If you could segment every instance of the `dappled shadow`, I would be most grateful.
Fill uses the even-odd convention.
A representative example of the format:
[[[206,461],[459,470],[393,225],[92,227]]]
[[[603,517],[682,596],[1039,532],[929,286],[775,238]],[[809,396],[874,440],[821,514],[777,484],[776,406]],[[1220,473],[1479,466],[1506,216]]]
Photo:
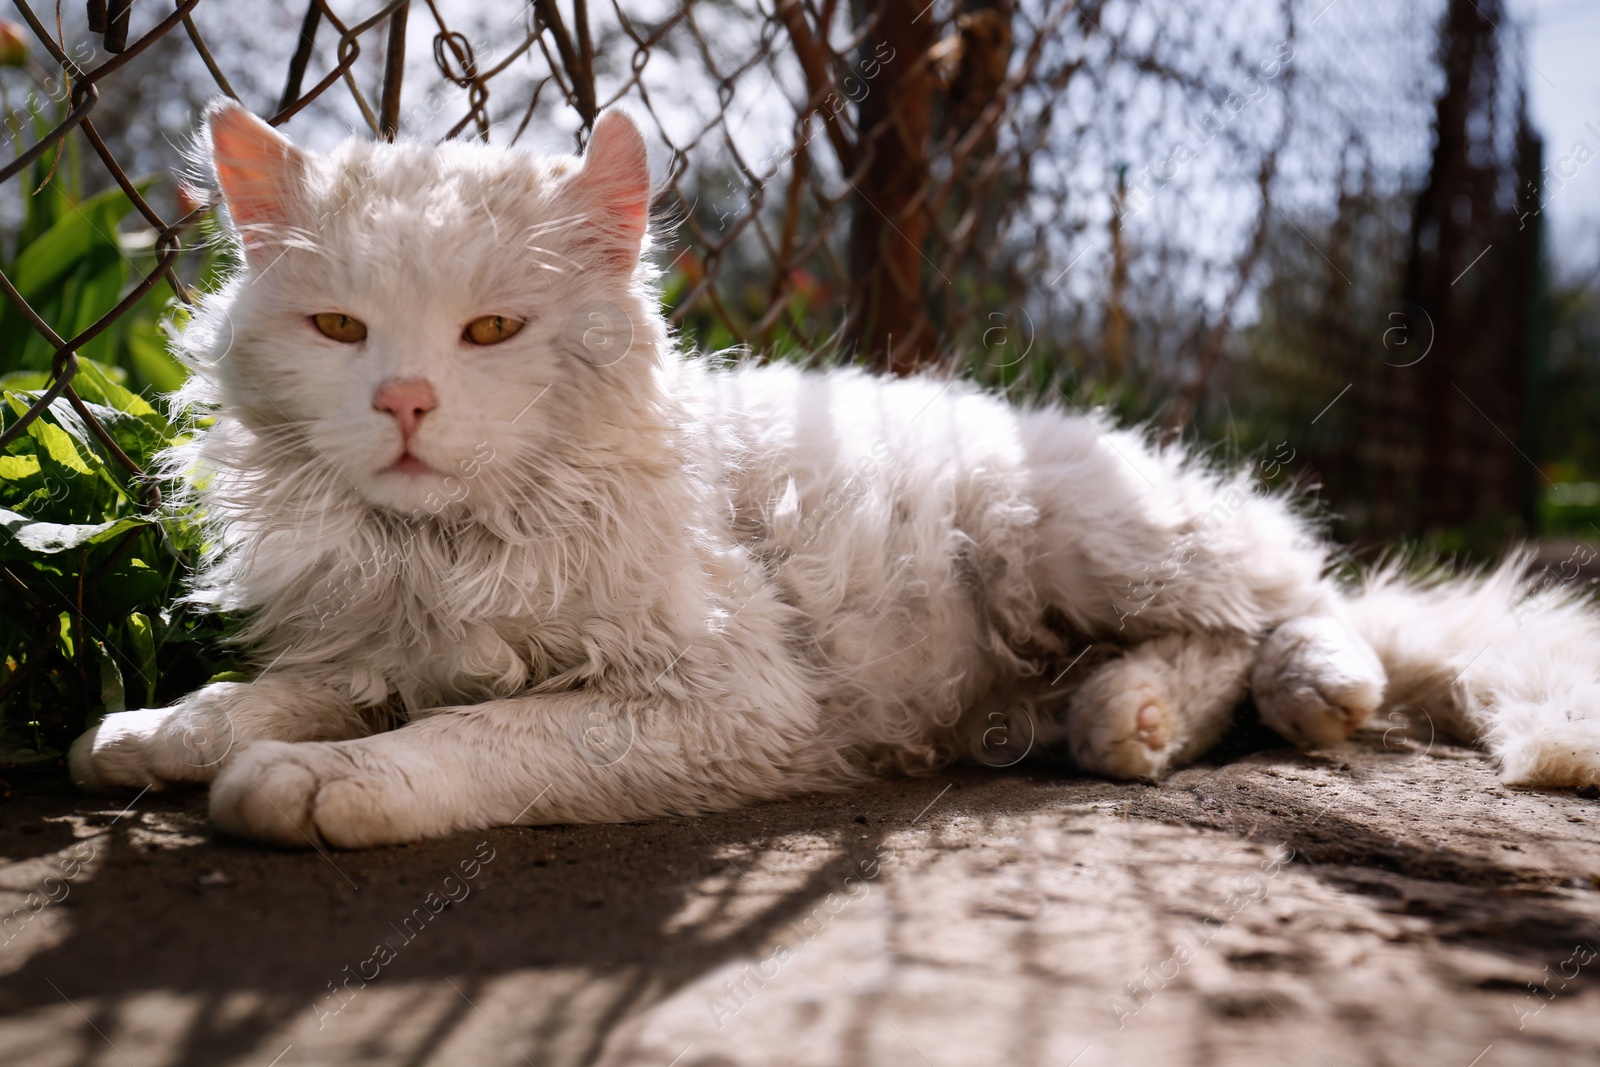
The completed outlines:
[[[394,956],[370,983],[378,987],[450,977],[461,993],[459,1006],[442,1012],[405,1061],[426,1062],[470,1014],[477,990],[492,976],[518,971],[582,972],[592,980],[613,979],[603,997],[554,995],[532,1012],[538,1025],[522,1031],[535,1062],[589,1062],[619,1020],[706,971],[769,944],[774,932],[808,915],[883,838],[882,801],[832,797],[723,816],[630,825],[498,829],[403,847],[359,852],[279,852],[208,835],[202,794],[141,798],[132,814],[114,823],[103,800],[53,801],[59,826],[95,829],[96,861],[60,906],[70,915],[70,934],[0,981],[0,994],[11,1011],[93,1001],[108,1033],[124,1005],[153,990],[199,998],[174,1064],[212,1064],[262,1049],[262,1039],[305,1016],[336,1025],[342,1001],[333,988],[357,974],[346,995],[357,1005],[378,943],[392,945]],[[782,892],[768,894],[752,912],[739,859],[797,831],[817,838],[817,852]],[[895,798],[914,811],[938,795],[940,783],[899,782]],[[428,893],[460,897],[433,915]],[[253,994],[245,1008],[229,1000],[239,990]],[[731,914],[736,899],[746,908],[736,919]],[[702,905],[684,919],[691,897]]]
[[[755,960],[795,932],[892,834],[928,830],[926,848],[945,849],[941,821],[952,812],[999,835],[1011,815],[1043,816],[1063,835],[1098,833],[1112,810],[1139,826],[1162,821],[1256,842],[1287,841],[1296,851],[1295,865],[1345,893],[1364,894],[1379,908],[1425,921],[1436,936],[1540,967],[1599,934],[1555,884],[1570,873],[1498,860],[1481,849],[1396,833],[1393,804],[1374,814],[1342,795],[1320,805],[1310,789],[1275,788],[1274,776],[1328,763],[1273,749],[1227,765],[1186,770],[1162,788],[1072,778],[1025,767],[1002,773],[966,770],[715,816],[632,825],[501,829],[398,848],[332,854],[278,852],[211,837],[203,827],[204,795],[145,797],[124,818],[102,800],[67,797],[30,801],[29,816],[96,835],[97,859],[60,906],[69,919],[64,937],[0,980],[0,999],[15,1017],[80,1006],[56,1024],[49,1063],[101,1062],[104,1039],[137,1023],[174,1032],[165,1063],[271,1062],[292,1034],[338,1034],[344,1058],[383,1063],[501,1062],[459,1045],[487,1019],[504,1062],[593,1064],[617,1030],[646,1009],[730,963]],[[982,905],[1014,925],[992,951],[1018,960],[1033,1008],[1006,1035],[1022,1061],[1045,1048],[1048,1006],[1074,992],[1049,976],[1050,960],[1039,957],[1037,907],[1009,897]],[[897,933],[910,888],[884,881],[892,922],[888,968],[927,965],[914,935]],[[863,1000],[839,1051],[852,1063],[870,1064],[876,1010]],[[333,988],[358,970],[381,941],[393,946],[393,959],[341,998]],[[1301,967],[1302,961],[1256,954],[1229,963],[1252,974]],[[424,903],[452,874],[468,894],[432,915]],[[518,1000],[487,1003],[505,977],[516,976]],[[1179,907],[1153,886],[1140,908]],[[7,1055],[24,1064],[41,1046],[24,1042]],[[154,995],[183,998],[182,1013],[156,1006]],[[8,817],[6,843],[30,842]],[[1428,800],[1418,794],[1416,820],[1432,818]],[[1480,819],[1480,834],[1517,835]],[[1117,981],[1129,961],[1106,960]],[[1070,864],[1071,847],[1043,864]],[[1360,773],[1343,788],[1360,790]]]
[[[23,769],[8,770],[3,806],[4,818],[0,820],[0,857],[12,862],[55,853],[74,844],[75,834],[70,823],[54,818],[64,809],[83,809],[87,799],[56,769]],[[109,798],[102,805],[119,810],[126,804],[127,797],[120,804]]]
[[[1352,773],[1349,790],[1366,795],[1370,783],[1376,810],[1349,810],[1342,796],[1317,797],[1303,789],[1276,788],[1259,772],[1272,766],[1349,769],[1339,758],[1269,750],[1209,773],[1181,772],[1168,788],[1141,793],[1127,807],[1131,816],[1230,831],[1263,840],[1283,841],[1295,849],[1295,862],[1331,886],[1371,897],[1379,910],[1426,920],[1433,936],[1446,943],[1460,943],[1541,966],[1583,944],[1600,945],[1600,931],[1587,915],[1570,909],[1565,891],[1600,886],[1600,872],[1582,856],[1548,855],[1541,864],[1509,862],[1530,843],[1526,823],[1497,815],[1491,804],[1474,811],[1466,828],[1441,823],[1442,805],[1424,784],[1407,796],[1405,775],[1421,761],[1461,760],[1470,750],[1440,743],[1430,752],[1386,748],[1386,737],[1370,733],[1353,738],[1349,745],[1393,756],[1394,765],[1382,779]],[[1572,791],[1540,791],[1545,798],[1600,813],[1600,808]],[[1511,792],[1480,768],[1486,798]],[[1582,981],[1600,981],[1600,975],[1583,974]]]

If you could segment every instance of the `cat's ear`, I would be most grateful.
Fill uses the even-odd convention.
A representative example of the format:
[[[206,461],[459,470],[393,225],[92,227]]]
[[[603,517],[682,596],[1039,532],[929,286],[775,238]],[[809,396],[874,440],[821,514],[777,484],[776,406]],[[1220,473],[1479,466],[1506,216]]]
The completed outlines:
[[[206,113],[213,164],[230,213],[244,243],[247,259],[260,254],[263,246],[271,242],[273,234],[288,224],[291,199],[305,169],[305,154],[267,124],[234,101],[226,100],[213,104]]]
[[[648,156],[645,142],[636,125],[626,113],[615,108],[602,114],[594,125],[580,170],[567,179],[567,187],[585,219],[584,241],[592,247],[593,258],[603,270],[630,274],[637,264],[646,230],[651,195]]]

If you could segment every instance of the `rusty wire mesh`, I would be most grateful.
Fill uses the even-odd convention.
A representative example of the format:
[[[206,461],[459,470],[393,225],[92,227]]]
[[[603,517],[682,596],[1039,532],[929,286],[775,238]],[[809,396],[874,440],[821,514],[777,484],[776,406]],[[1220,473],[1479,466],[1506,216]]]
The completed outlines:
[[[1187,418],[1225,347],[1275,217],[1289,218],[1271,197],[1279,155],[1292,136],[1289,64],[1271,59],[1296,38],[1294,0],[1261,0],[1272,18],[1213,43],[1201,0],[1171,5],[1157,24],[1126,0],[765,0],[757,6],[714,0],[607,6],[539,0],[491,10],[439,0],[391,0],[352,20],[323,0],[269,13],[297,27],[283,51],[240,49],[263,12],[181,0],[165,15],[141,8],[139,33],[130,0],[91,0],[80,24],[17,1],[15,6],[65,86],[64,118],[0,169],[0,184],[15,181],[69,138],[80,138],[153,232],[154,265],[85,328],[64,338],[0,272],[0,287],[53,350],[48,388],[0,437],[0,449],[63,397],[155,510],[160,490],[106,433],[73,389],[79,350],[163,282],[181,303],[194,298],[179,269],[203,243],[210,203],[157,211],[96,125],[97,110],[133,127],[157,104],[123,82],[174,65],[177,47],[203,66],[205,86],[182,101],[189,124],[205,94],[237,97],[298,139],[339,126],[382,140],[473,138],[511,145],[559,136],[580,148],[598,112],[620,102],[644,120],[658,169],[657,246],[669,317],[693,345],[856,361],[889,373],[961,362],[1009,385],[1040,334],[1053,340],[1021,368],[1052,386],[1065,370],[1088,371],[1113,381],[1146,357]],[[1208,181],[1193,189],[1149,179],[1183,124],[1209,115],[1240,86],[1265,77],[1268,91],[1200,147]],[[1232,236],[1202,255],[1170,220],[1230,183],[1258,201],[1236,215]],[[1340,99],[1346,125],[1371,127],[1359,151],[1381,157],[1384,120],[1407,136],[1381,89]],[[0,567],[6,585],[42,612],[44,603],[9,569]],[[282,70],[281,91],[267,86],[268,70]]]
[[[614,6],[608,52],[628,51],[627,75],[597,95],[597,47],[583,3],[570,30],[555,3],[537,1],[521,9],[521,40],[490,42],[501,58],[484,66],[472,39],[448,26],[436,3],[424,5],[435,26],[432,55],[440,80],[466,91],[465,112],[444,135],[490,138],[492,125],[510,127],[514,144],[544,104],[551,86],[585,131],[603,107],[630,97],[653,117],[657,113],[643,76],[654,50],[670,48],[696,54],[719,92],[719,109],[687,138],[674,138],[660,121],[658,136],[670,159],[658,204],[679,211],[677,264],[688,258],[690,286],[673,311],[676,321],[708,308],[737,343],[760,343],[783,321],[816,350],[873,336],[869,301],[850,300],[846,318],[822,336],[805,329],[794,305],[816,290],[810,267],[835,301],[850,285],[885,286],[900,324],[916,317],[903,310],[920,304],[925,273],[948,280],[985,234],[993,235],[996,207],[982,195],[1002,185],[993,145],[1011,92],[1030,79],[1048,27],[1029,25],[1033,46],[1016,72],[1006,74],[1012,51],[1012,24],[991,12],[890,24],[875,11],[838,33],[833,3],[818,9],[790,0],[759,16],[763,29],[740,57],[708,38],[687,4],[645,27]],[[70,88],[70,111],[60,123],[0,170],[0,182],[9,181],[77,131],[156,233],[157,264],[136,287],[75,338],[58,337],[6,281],[7,294],[56,350],[52,390],[4,439],[9,441],[57,396],[73,397],[74,353],[158,282],[167,281],[180,301],[192,298],[173,268],[187,250],[180,238],[211,210],[204,204],[168,222],[146,201],[97,130],[92,116],[107,80],[181,26],[222,93],[238,97],[191,15],[199,0],[185,0],[134,42],[127,41],[130,5],[90,0],[88,24],[112,58],[85,70],[26,2],[16,6]],[[283,126],[342,81],[372,136],[390,139],[407,131],[402,99],[409,0],[393,0],[354,24],[345,23],[325,0],[312,0],[305,12],[280,101],[267,121]],[[775,64],[780,32],[804,74],[806,97],[796,105],[793,141],[762,159],[745,158],[726,131],[735,84],[756,68]],[[936,132],[929,115],[905,116],[905,95],[877,93],[878,105],[864,106],[881,72],[898,60],[906,82],[922,82],[922,110],[933,108],[935,81],[946,87],[952,117],[939,143],[924,144]],[[690,182],[690,153],[707,148],[722,154],[737,178],[740,204],[695,210],[708,197]],[[741,243],[754,243],[769,260],[759,309],[730,296],[724,265]],[[491,82],[533,52],[544,59],[545,72],[519,85],[521,117],[490,118]],[[901,368],[929,361],[939,347],[927,315],[875,358]],[[366,38],[381,38],[382,92],[375,108],[352,73]],[[307,89],[304,85],[324,24],[336,34],[334,64]],[[852,200],[864,196],[882,218],[857,222],[847,242],[838,238]],[[813,117],[818,119],[831,158],[815,160]],[[1072,7],[1063,3],[1047,18],[1052,29]],[[772,195],[782,196],[781,215],[763,211]],[[974,297],[945,313],[971,316]],[[948,226],[930,221],[954,209]],[[942,176],[931,173],[935,158],[946,164]],[[897,239],[863,240],[880,230]],[[941,40],[941,21],[954,31]]]
[[[665,260],[682,284],[671,317],[725,343],[770,348],[778,334],[813,352],[849,350],[887,368],[905,371],[936,356],[940,337],[985,299],[978,286],[925,303],[925,281],[959,275],[980,241],[994,235],[1001,211],[987,195],[1005,181],[994,148],[1009,94],[1031,77],[1045,39],[1045,25],[1028,26],[1033,45],[1013,71],[1010,9],[906,17],[909,7],[889,3],[846,26],[830,0],[820,8],[790,0],[754,17],[755,35],[737,46],[702,27],[692,5],[671,8],[646,24],[614,4],[601,34],[582,0],[565,17],[554,2],[534,0],[478,41],[449,26],[438,4],[392,0],[358,21],[346,22],[326,0],[307,4],[271,123],[283,127],[342,82],[368,133],[390,141],[433,119],[442,107],[437,84],[408,112],[405,108],[407,26],[415,5],[433,25],[432,58],[438,84],[455,88],[459,111],[443,136],[517,141],[537,116],[551,122],[559,110],[576,119],[579,141],[600,110],[623,98],[654,118],[669,161],[658,204],[677,222]],[[15,5],[67,89],[65,118],[0,169],[0,183],[16,179],[68,138],[79,135],[154,232],[155,265],[85,329],[63,338],[0,272],[0,287],[54,351],[48,389],[0,435],[2,449],[59,399],[66,398],[109,455],[139,486],[145,508],[160,504],[159,488],[104,430],[73,388],[79,350],[163,281],[183,303],[194,298],[175,268],[197,243],[183,239],[214,207],[207,203],[165,218],[141,192],[96,126],[94,112],[121,72],[181,28],[222,94],[239,97],[193,16],[199,0],[181,0],[155,24],[130,41],[131,3],[89,0],[86,27],[108,59],[85,68],[63,33],[59,9],[51,26],[21,0]],[[794,105],[793,133],[761,159],[745,158],[727,130],[736,85],[754,70],[777,66],[781,56],[803,75],[803,95]],[[701,65],[718,97],[708,120],[675,138],[662,120],[645,74],[657,53]],[[711,203],[695,185],[707,179],[688,162],[698,147],[725,160],[726,203]],[[380,54],[382,87],[373,102],[355,74],[365,44]],[[512,108],[493,111],[492,87],[522,60]],[[11,569],[0,569],[11,588],[41,610],[46,605]],[[935,91],[942,86],[950,121],[934,130]],[[895,92],[873,91],[888,75],[898,82]],[[1062,3],[1048,19],[1056,26],[1071,7]],[[752,20],[722,11],[719,22]],[[311,74],[319,54],[327,70]]]
[[[744,9],[718,2],[662,3],[653,18],[631,15],[615,0],[607,11],[540,0],[477,18],[473,34],[451,27],[437,2],[392,1],[349,23],[325,0],[305,6],[281,93],[264,117],[280,127],[348,90],[339,116],[378,138],[473,137],[516,144],[533,123],[583,136],[600,109],[620,101],[655,120],[654,140],[665,161],[657,214],[672,221],[660,259],[684,285],[670,296],[672,318],[708,339],[762,349],[785,342],[903,372],[945,358],[998,308],[1012,312],[1074,262],[1072,237],[1103,221],[1117,194],[1088,196],[1068,187],[1069,154],[1100,135],[1098,170],[1127,169],[1114,156],[1160,155],[1160,141],[1108,148],[1106,134],[1126,133],[1136,93],[1169,94],[1158,105],[1203,106],[1224,96],[1259,53],[1183,63],[1182,19],[1150,36],[1110,15],[1136,3],[998,0],[885,0],[841,6],[836,0],[773,0],[773,6]],[[110,59],[83,70],[59,32],[21,2],[17,8],[70,87],[70,112],[0,172],[3,183],[76,131],[156,233],[158,261],[141,285],[78,337],[62,340],[32,313],[28,318],[57,350],[56,388],[71,397],[72,352],[161,279],[189,298],[173,267],[188,250],[180,238],[207,213],[202,206],[168,222],[140,195],[94,124],[102,86],[181,27],[219,93],[240,97],[197,23],[198,0],[186,0],[130,43],[130,4],[90,0],[87,24]],[[1241,136],[1242,122],[1226,132],[1249,182],[1265,189],[1290,125],[1273,117],[1264,136]],[[1226,308],[1236,304],[1265,232],[1265,207],[1252,233],[1209,265],[1229,275]],[[419,14],[431,24],[432,85],[420,85],[406,53],[408,23]],[[700,100],[660,99],[688,75]],[[376,99],[361,86],[366,67],[382,68]],[[1275,36],[1293,35],[1292,3],[1284,3]],[[737,127],[754,121],[770,134],[753,140]],[[1081,84],[1089,88],[1087,108],[1071,99]],[[1119,69],[1138,78],[1131,87],[1118,84]],[[1216,358],[1209,334],[1201,362]],[[453,107],[442,131],[434,120]]]

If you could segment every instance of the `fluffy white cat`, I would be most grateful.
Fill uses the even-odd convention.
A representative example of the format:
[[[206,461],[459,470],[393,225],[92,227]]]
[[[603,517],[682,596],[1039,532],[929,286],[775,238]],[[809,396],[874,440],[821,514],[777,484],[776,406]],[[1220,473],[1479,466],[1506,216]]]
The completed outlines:
[[[211,819],[224,831],[286,845],[370,846],[501,824],[629,820],[729,807],[970,759],[1004,765],[1029,752],[1064,751],[1086,772],[1151,780],[1207,752],[1248,693],[1267,724],[1302,747],[1335,744],[1383,709],[1421,709],[1440,730],[1488,743],[1509,783],[1562,787],[1600,782],[1600,622],[1570,582],[1528,583],[1516,558],[1491,575],[1412,585],[1387,572],[1343,590],[1328,575],[1329,545],[1250,471],[1221,472],[1133,431],[1047,407],[1024,410],[962,383],[761,365],[724,366],[674,351],[646,258],[649,184],[645,145],[629,118],[613,110],[598,120],[585,158],[544,158],[480,145],[393,146],[351,141],[329,156],[303,152],[234,104],[208,112],[210,157],[244,250],[242,269],[203,305],[179,341],[194,374],[179,403],[213,420],[171,461],[215,522],[214,546],[194,583],[195,601],[244,614],[258,679],[209,685],[170,708],[113,714],[72,746],[73,777],[93,790],[211,781]]]

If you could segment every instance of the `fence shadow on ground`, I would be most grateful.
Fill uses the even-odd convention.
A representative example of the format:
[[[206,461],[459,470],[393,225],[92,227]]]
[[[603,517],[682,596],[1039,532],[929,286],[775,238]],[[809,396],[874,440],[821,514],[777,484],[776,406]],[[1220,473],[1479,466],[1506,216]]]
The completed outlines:
[[[1296,865],[1340,890],[1376,897],[1381,908],[1425,920],[1433,936],[1537,968],[1577,943],[1600,937],[1553,885],[1476,851],[1395,837],[1387,812],[1312,807],[1292,792],[1261,788],[1260,769],[1304,765],[1307,758],[1276,749],[1231,765],[1190,770],[1162,789],[1029,772],[958,771],[929,780],[891,782],[854,794],[807,798],[727,815],[630,825],[504,829],[361,853],[279,852],[214,838],[203,826],[203,795],[147,796],[121,819],[115,803],[70,796],[14,802],[1,841],[7,857],[37,856],[64,841],[60,827],[102,828],[93,839],[100,852],[63,905],[67,934],[0,981],[0,1001],[13,1016],[81,1005],[82,1018],[63,1016],[79,1050],[68,1063],[100,1062],[105,1041],[146,1025],[174,1029],[170,1063],[269,1062],[286,1033],[321,1016],[328,1030],[350,1024],[382,1062],[440,1062],[498,978],[527,974],[531,996],[510,1010],[501,999],[495,1031],[534,1064],[593,1063],[622,1023],[730,961],[763,959],[775,939],[805,920],[888,839],[908,828],[939,842],[938,820],[952,811],[1001,833],[1008,817],[1058,811],[1065,833],[1092,808],[1119,809],[1136,823],[1171,822],[1253,841],[1285,840],[1297,850]],[[397,947],[367,988],[407,990],[407,997],[362,1003],[358,982],[346,1016],[331,987],[371,960],[379,940]],[[470,893],[426,920],[411,919],[451,873]],[[460,997],[451,1005],[429,1000],[428,986],[448,982]],[[44,1050],[12,1042],[21,1063]],[[463,879],[461,863],[481,860],[475,879]],[[21,832],[21,820],[50,827],[38,835]],[[186,997],[187,1016],[159,1004]],[[918,824],[919,813],[936,802],[934,816]]]

